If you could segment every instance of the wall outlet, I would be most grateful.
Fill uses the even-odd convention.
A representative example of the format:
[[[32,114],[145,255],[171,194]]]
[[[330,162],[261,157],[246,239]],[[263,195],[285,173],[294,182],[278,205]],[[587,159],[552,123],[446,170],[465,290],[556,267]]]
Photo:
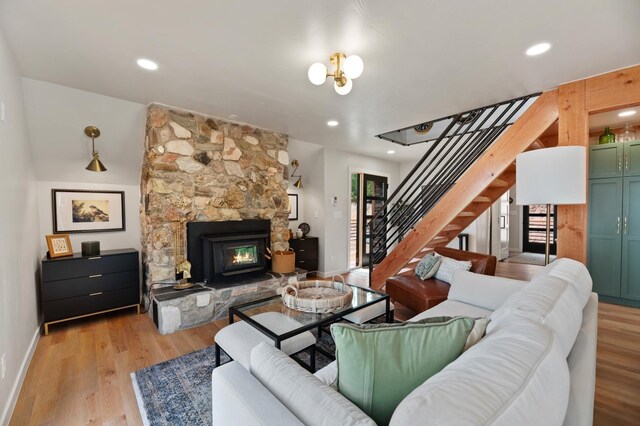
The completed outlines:
[[[6,353],[4,354],[2,354],[1,361],[1,373],[2,379],[4,379],[6,374]]]

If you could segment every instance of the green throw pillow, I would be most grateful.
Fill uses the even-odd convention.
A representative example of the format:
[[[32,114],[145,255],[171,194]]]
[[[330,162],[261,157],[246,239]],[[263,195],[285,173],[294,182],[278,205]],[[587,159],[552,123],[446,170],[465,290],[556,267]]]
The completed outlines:
[[[335,342],[338,371],[338,391],[356,405],[379,425],[387,425],[399,403],[412,391],[457,358],[464,350],[482,338],[489,320],[460,317],[438,317],[399,324],[366,325],[362,326],[340,323],[332,325],[331,330]]]
[[[443,257],[438,256],[434,256],[432,252],[432,254],[427,255],[421,259],[415,270],[415,274],[422,280],[426,280],[434,276],[437,272],[440,266]]]

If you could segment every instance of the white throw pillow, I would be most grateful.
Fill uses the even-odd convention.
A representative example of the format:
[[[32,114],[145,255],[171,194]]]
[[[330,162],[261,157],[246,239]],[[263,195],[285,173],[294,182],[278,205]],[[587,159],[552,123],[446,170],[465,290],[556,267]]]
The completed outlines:
[[[460,261],[450,258],[444,256],[436,255],[436,256],[441,258],[441,262],[439,267],[435,275],[435,278],[446,283],[451,283],[453,277],[453,273],[457,270],[462,270],[469,271],[472,265],[471,261]]]

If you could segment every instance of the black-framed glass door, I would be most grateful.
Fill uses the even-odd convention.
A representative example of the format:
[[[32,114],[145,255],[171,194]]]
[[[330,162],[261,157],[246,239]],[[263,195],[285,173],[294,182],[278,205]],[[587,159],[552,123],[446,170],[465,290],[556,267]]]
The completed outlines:
[[[546,235],[546,205],[532,205],[530,206],[523,206],[523,251],[534,253],[545,253]],[[557,223],[556,219],[557,215],[557,206],[552,205],[550,218],[551,224],[550,254],[556,254]]]
[[[360,250],[362,254],[362,266],[368,266],[369,264],[372,245],[374,247],[384,247],[386,244],[386,237],[385,233],[381,233],[382,235],[372,242],[370,234],[370,223],[373,218],[383,206],[387,200],[388,183],[387,177],[363,174],[361,196],[360,198],[361,202],[360,207],[362,212],[363,224],[360,235],[361,235]],[[384,219],[376,219],[373,227],[383,226]]]

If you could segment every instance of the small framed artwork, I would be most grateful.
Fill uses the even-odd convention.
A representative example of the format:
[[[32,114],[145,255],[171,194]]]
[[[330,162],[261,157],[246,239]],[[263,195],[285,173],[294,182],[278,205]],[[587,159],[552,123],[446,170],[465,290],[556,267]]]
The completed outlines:
[[[59,234],[55,235],[46,235],[46,240],[50,258],[55,258],[67,256],[72,256],[73,252],[69,236],[68,234]]]
[[[298,220],[298,195],[296,194],[288,194],[289,206],[289,220]]]
[[[124,191],[104,191],[70,190],[52,189],[53,234],[70,233],[97,232],[125,231],[125,218]]]

